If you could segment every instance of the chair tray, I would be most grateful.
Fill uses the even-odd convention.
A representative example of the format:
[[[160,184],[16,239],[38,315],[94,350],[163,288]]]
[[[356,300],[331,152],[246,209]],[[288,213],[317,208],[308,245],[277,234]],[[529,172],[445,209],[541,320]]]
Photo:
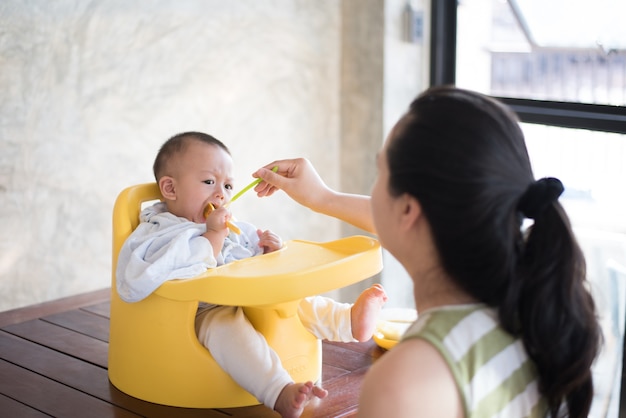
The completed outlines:
[[[160,286],[156,292],[159,296],[182,301],[198,300],[221,305],[244,306],[264,306],[296,300],[325,292],[352,284],[373,276],[382,270],[382,260],[379,242],[373,238],[362,236],[353,236],[323,243],[300,240],[289,241],[278,251],[237,261],[212,269],[192,279],[171,280]]]

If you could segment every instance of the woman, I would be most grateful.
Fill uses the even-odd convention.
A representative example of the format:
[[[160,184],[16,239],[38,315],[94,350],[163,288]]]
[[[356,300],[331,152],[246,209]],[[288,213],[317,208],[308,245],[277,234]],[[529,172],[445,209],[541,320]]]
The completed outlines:
[[[377,234],[382,245],[405,267],[412,279],[419,320],[409,328],[402,341],[373,365],[364,380],[359,409],[359,417],[445,417],[588,416],[593,394],[591,367],[601,340],[594,303],[586,287],[584,259],[564,210],[557,200],[564,188],[558,179],[534,179],[522,133],[515,115],[500,103],[481,94],[450,87],[432,88],[418,97],[393,129],[377,158],[378,175],[370,197],[338,193],[327,187],[306,159],[275,161],[254,173],[264,181],[255,188],[259,196],[269,196],[279,188],[305,206]],[[526,217],[535,221],[525,232],[522,223]],[[269,167],[279,166],[278,174],[271,173]]]

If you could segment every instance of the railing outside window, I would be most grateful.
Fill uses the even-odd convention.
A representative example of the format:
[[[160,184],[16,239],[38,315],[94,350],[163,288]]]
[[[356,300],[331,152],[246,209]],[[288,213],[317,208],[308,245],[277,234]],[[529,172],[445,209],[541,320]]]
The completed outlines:
[[[608,54],[599,50],[568,50],[542,50],[533,52],[491,52],[491,93],[496,96],[513,97],[532,99],[603,104],[622,106],[626,105],[626,51],[613,51]]]

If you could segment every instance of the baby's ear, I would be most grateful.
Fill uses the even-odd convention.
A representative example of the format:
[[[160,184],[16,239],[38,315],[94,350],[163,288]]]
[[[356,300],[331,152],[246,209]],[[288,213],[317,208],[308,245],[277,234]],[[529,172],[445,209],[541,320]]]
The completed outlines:
[[[176,200],[176,195],[175,182],[173,178],[169,176],[164,176],[159,179],[158,184],[162,195],[164,199],[169,200]]]

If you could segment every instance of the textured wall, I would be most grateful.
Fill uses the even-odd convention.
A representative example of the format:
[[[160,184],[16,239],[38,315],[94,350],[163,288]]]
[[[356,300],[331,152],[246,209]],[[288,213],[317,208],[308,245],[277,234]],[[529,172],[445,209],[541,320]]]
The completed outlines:
[[[3,0],[0,4],[0,271],[0,311],[104,287],[110,283],[110,220],[113,203],[119,191],[130,184],[152,181],[151,164],[159,146],[171,135],[188,130],[201,130],[217,136],[231,148],[236,164],[236,184],[243,187],[255,169],[277,158],[305,156],[311,159],[329,185],[353,192],[367,193],[374,177],[373,156],[393,122],[420,88],[421,46],[404,43],[402,29],[405,0],[158,0],[147,3],[122,0],[92,1]],[[260,200],[249,194],[231,208],[236,216],[277,232],[285,239],[298,238],[327,241],[355,231],[343,229],[338,222],[303,209],[282,195]]]
[[[11,0],[0,3],[0,217],[0,310],[107,286],[110,279],[110,215],[115,196],[126,185],[151,180],[151,164],[159,145],[171,135],[186,130],[204,130],[229,144],[237,165],[237,184],[245,185],[256,168],[279,157],[307,155],[327,176],[329,183],[337,183],[338,135],[339,47],[340,8],[336,1],[253,0],[221,1],[32,1]],[[259,202],[248,196],[232,208],[236,215],[286,235],[318,239],[334,238],[338,226],[280,198]]]

